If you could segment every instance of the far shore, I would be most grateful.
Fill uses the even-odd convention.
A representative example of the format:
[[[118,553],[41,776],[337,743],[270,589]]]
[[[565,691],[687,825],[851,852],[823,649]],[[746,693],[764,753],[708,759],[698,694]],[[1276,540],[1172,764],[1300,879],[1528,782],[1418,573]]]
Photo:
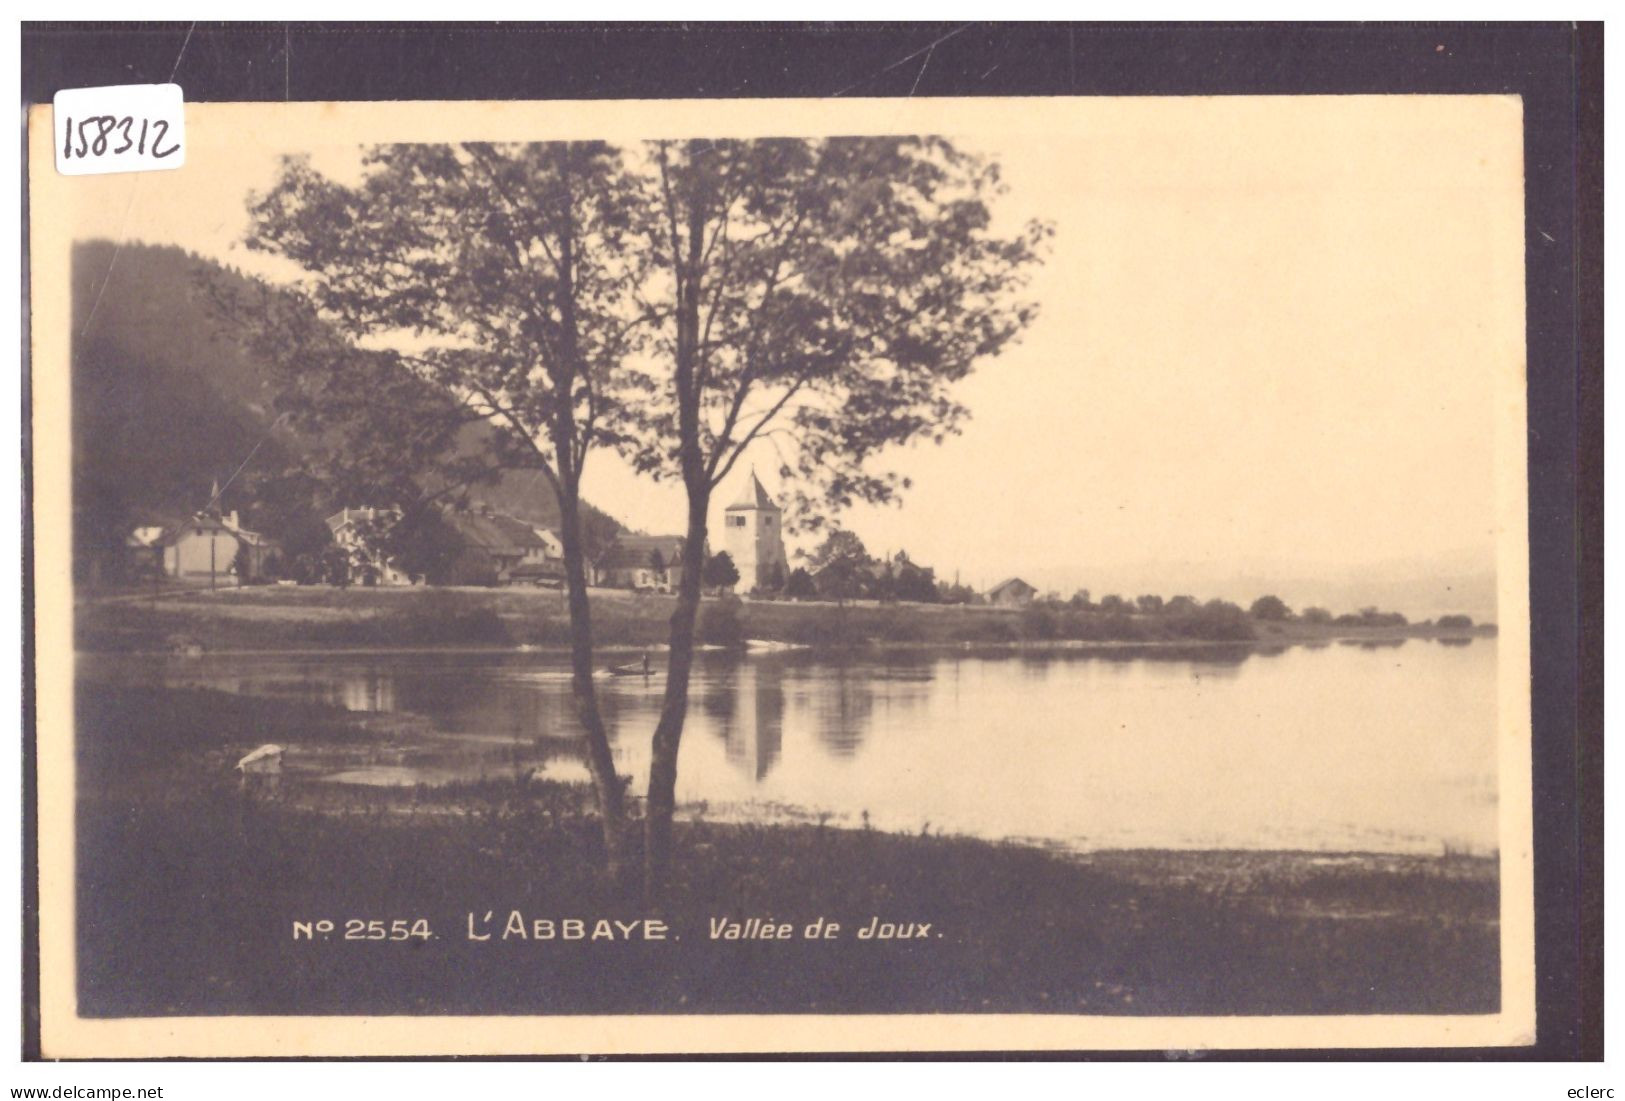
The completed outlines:
[[[443,588],[377,589],[312,586],[158,590],[82,597],[76,607],[76,639],[80,651],[139,653],[297,653],[404,654],[433,652],[568,654],[569,625],[561,594],[551,590]],[[1108,614],[1034,605],[1023,609],[957,605],[798,602],[708,598],[703,606],[698,645],[705,649],[748,651],[753,643],[783,649],[839,653],[961,651],[990,653],[1107,652],[1276,648],[1338,644],[1382,646],[1419,638],[1458,643],[1495,635],[1495,626],[1441,627],[1431,623],[1373,626],[1232,617],[1218,621],[1150,614]],[[665,649],[673,598],[663,595],[596,589],[592,597],[596,652],[613,655]]]

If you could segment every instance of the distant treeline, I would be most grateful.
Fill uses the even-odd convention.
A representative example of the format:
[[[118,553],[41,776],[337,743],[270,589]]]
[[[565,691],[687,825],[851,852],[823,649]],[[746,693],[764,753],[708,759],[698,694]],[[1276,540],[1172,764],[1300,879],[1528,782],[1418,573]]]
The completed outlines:
[[[80,647],[89,650],[240,649],[246,647],[374,647],[460,645],[567,647],[571,637],[561,595],[534,589],[388,589],[273,586],[236,590],[228,602],[208,599],[208,593],[157,602],[125,601],[85,604],[76,618]],[[1167,601],[1155,612],[1076,607],[1041,600],[1021,609],[876,602],[851,603],[745,600],[729,595],[702,604],[698,635],[707,646],[739,647],[748,639],[772,640],[826,649],[850,649],[872,644],[999,645],[1058,642],[1238,642],[1326,637],[1346,628],[1467,630],[1474,626],[1467,616],[1445,616],[1431,624],[1409,624],[1392,612],[1270,621],[1227,601]],[[671,597],[627,593],[593,598],[595,637],[604,646],[659,646],[668,639]]]

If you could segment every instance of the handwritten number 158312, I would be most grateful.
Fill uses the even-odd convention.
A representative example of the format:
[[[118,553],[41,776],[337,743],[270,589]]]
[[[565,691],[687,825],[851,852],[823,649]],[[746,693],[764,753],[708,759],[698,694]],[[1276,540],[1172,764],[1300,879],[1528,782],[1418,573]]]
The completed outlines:
[[[175,153],[179,147],[178,143],[161,148],[167,137],[170,123],[166,120],[136,119],[130,116],[101,115],[81,119],[76,126],[71,116],[67,120],[62,159],[86,158],[111,154],[122,154],[133,148],[141,155],[148,155],[150,133],[150,155],[157,160]]]

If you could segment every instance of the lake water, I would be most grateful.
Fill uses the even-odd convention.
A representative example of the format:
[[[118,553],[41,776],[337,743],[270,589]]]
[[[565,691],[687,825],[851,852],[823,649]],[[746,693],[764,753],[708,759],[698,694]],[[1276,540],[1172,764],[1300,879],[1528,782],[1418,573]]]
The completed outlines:
[[[1094,651],[997,655],[902,653],[844,661],[798,652],[738,656],[704,655],[695,674],[679,766],[678,797],[712,818],[826,817],[833,824],[1021,839],[1081,849],[1142,846],[1435,852],[1446,846],[1480,853],[1496,850],[1496,650],[1493,638],[1462,645],[1419,640],[1383,646],[1337,644],[1269,652],[1217,649],[1129,654]],[[586,779],[576,754],[568,672],[557,655],[467,653],[322,655],[213,655],[195,659],[82,655],[80,674],[99,679],[131,679],[326,702],[360,712],[395,712],[404,719],[391,745],[343,761],[292,744],[287,767],[333,783],[390,784],[523,775]],[[606,678],[598,683],[619,766],[642,792],[663,683],[658,678]]]

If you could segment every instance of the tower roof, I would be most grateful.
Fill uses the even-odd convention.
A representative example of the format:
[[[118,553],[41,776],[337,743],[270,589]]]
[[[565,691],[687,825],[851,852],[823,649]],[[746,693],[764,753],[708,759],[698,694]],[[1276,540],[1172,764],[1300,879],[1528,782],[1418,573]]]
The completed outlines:
[[[782,511],[771,498],[756,476],[753,468],[740,496],[725,511],[759,510],[777,512]]]

